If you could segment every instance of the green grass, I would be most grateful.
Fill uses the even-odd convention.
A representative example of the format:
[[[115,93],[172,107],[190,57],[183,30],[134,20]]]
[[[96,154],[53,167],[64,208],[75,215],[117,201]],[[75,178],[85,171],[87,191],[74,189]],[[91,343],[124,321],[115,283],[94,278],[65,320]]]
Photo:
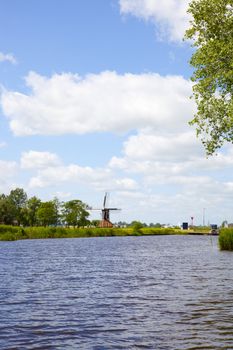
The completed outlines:
[[[233,251],[233,228],[224,228],[220,230],[219,239],[219,246],[221,250]]]
[[[184,231],[178,230],[170,228],[141,228],[137,230],[133,228],[75,228],[53,227],[27,227],[25,228],[21,227],[4,225],[0,225],[0,241],[12,241],[24,239],[40,239],[63,238],[100,237],[121,236],[135,236],[162,235],[183,234],[187,233]]]

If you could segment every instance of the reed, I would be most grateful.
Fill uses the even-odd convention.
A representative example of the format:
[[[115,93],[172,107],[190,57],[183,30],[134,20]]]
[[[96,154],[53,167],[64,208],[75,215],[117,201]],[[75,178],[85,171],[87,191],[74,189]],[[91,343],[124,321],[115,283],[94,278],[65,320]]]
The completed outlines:
[[[223,228],[220,230],[219,239],[219,246],[221,250],[233,251],[233,228]]]
[[[170,228],[141,228],[137,230],[134,228],[127,227],[129,228],[98,228],[94,227],[80,228],[52,227],[21,227],[4,225],[0,225],[0,240],[5,241],[13,241],[23,239],[41,239],[64,238],[73,238],[96,237],[126,236],[168,235],[184,233],[182,231],[178,231],[174,229]]]

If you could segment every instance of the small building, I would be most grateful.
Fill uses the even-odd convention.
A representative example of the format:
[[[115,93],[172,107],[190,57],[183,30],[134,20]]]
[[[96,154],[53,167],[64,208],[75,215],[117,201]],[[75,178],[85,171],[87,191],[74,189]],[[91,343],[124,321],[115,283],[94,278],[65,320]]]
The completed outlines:
[[[183,222],[182,225],[182,230],[188,230],[188,223],[187,222]]]
[[[100,221],[99,226],[101,228],[112,228],[113,226],[113,224],[108,220],[104,219]]]

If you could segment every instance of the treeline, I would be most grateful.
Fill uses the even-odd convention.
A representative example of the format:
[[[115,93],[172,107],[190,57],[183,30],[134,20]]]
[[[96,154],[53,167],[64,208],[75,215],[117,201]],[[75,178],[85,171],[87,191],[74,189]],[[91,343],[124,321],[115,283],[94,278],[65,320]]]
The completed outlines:
[[[61,225],[77,227],[83,227],[90,224],[89,218],[88,205],[79,200],[72,200],[65,202],[60,202],[56,197],[52,200],[44,202],[35,196],[28,198],[27,193],[21,188],[17,188],[11,191],[9,195],[0,194],[0,224],[6,225],[29,226],[50,226],[52,225],[57,226]]]
[[[165,225],[163,225],[159,223],[150,223],[148,224],[144,222],[133,220],[135,221],[133,221],[129,223],[124,221],[120,221],[116,223],[116,226],[121,227],[131,227],[135,225],[135,224],[138,225],[138,224],[142,227],[140,228],[145,227],[157,228],[161,228]]]

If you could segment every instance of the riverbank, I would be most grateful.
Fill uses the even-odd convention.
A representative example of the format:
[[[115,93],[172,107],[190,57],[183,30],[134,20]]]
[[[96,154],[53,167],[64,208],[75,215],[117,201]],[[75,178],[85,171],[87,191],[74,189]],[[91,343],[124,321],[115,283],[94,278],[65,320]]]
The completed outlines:
[[[68,238],[75,238],[96,237],[119,236],[136,236],[159,235],[190,234],[191,232],[187,231],[179,230],[171,228],[151,228],[147,227],[136,230],[133,228],[96,228],[91,227],[87,228],[76,228],[54,227],[21,227],[4,225],[0,225],[0,241],[12,241],[26,239],[35,239]]]

